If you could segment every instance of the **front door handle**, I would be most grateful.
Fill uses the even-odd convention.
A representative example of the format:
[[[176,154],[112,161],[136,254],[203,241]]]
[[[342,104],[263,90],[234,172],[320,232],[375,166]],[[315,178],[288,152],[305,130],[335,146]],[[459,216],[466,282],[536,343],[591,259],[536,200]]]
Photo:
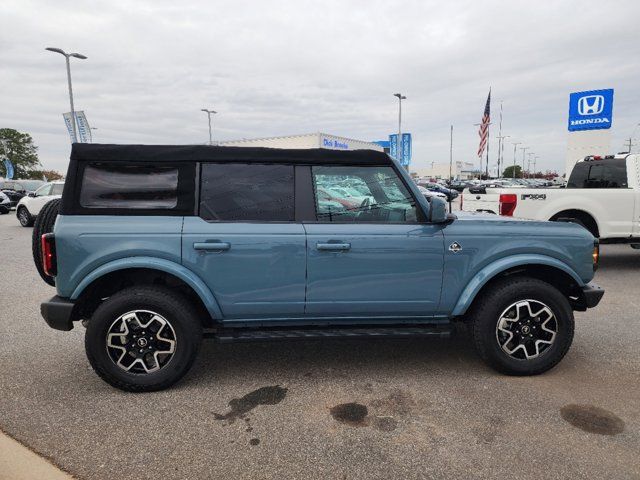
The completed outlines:
[[[316,246],[318,250],[329,251],[345,251],[351,249],[351,243],[317,243]]]
[[[224,251],[229,250],[231,246],[230,243],[224,242],[197,242],[192,245],[195,250],[212,251]]]

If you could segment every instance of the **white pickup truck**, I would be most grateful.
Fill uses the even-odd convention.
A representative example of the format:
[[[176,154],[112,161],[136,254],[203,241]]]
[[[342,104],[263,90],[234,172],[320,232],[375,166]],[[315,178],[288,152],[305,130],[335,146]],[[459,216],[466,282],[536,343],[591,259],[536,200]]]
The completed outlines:
[[[632,154],[602,157],[591,156],[577,163],[571,173],[566,188],[507,188],[475,187],[464,190],[462,197],[462,211],[481,211],[516,217],[539,220],[568,221],[581,224],[603,243],[629,243],[635,248],[640,248],[640,155]]]

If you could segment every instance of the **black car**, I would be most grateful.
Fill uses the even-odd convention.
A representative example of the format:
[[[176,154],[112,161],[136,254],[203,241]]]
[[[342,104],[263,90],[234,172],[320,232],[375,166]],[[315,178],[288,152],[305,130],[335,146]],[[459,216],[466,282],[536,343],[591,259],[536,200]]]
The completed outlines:
[[[447,201],[451,201],[455,199],[459,196],[458,192],[454,190],[433,182],[420,182],[419,185],[431,191],[441,193],[447,196]]]
[[[40,180],[8,180],[0,181],[0,190],[10,199],[10,208],[15,208],[20,199],[29,193],[34,191],[45,183],[44,181]]]
[[[471,184],[470,182],[462,180],[458,181],[453,181],[449,184],[449,188],[450,188],[459,192],[460,193],[466,188],[470,186]]]

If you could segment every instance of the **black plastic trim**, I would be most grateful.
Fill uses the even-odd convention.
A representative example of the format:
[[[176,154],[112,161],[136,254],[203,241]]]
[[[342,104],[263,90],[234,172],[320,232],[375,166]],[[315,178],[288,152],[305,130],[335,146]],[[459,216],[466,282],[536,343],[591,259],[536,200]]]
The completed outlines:
[[[74,302],[66,298],[57,296],[54,296],[48,301],[41,303],[41,315],[50,327],[57,330],[68,331],[72,330],[73,326],[73,310],[75,306]]]
[[[603,296],[605,292],[603,288],[593,283],[590,283],[582,287],[582,295],[585,308],[592,308],[598,305]]]

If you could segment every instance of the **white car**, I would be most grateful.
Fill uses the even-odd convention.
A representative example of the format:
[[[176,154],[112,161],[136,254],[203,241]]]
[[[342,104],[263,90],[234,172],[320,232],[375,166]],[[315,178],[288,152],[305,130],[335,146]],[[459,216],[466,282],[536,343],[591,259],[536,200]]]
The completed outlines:
[[[64,181],[54,181],[43,185],[34,192],[27,195],[20,199],[16,207],[16,215],[20,223],[24,227],[28,227],[33,225],[36,217],[44,205],[52,199],[61,198],[64,184]]]

